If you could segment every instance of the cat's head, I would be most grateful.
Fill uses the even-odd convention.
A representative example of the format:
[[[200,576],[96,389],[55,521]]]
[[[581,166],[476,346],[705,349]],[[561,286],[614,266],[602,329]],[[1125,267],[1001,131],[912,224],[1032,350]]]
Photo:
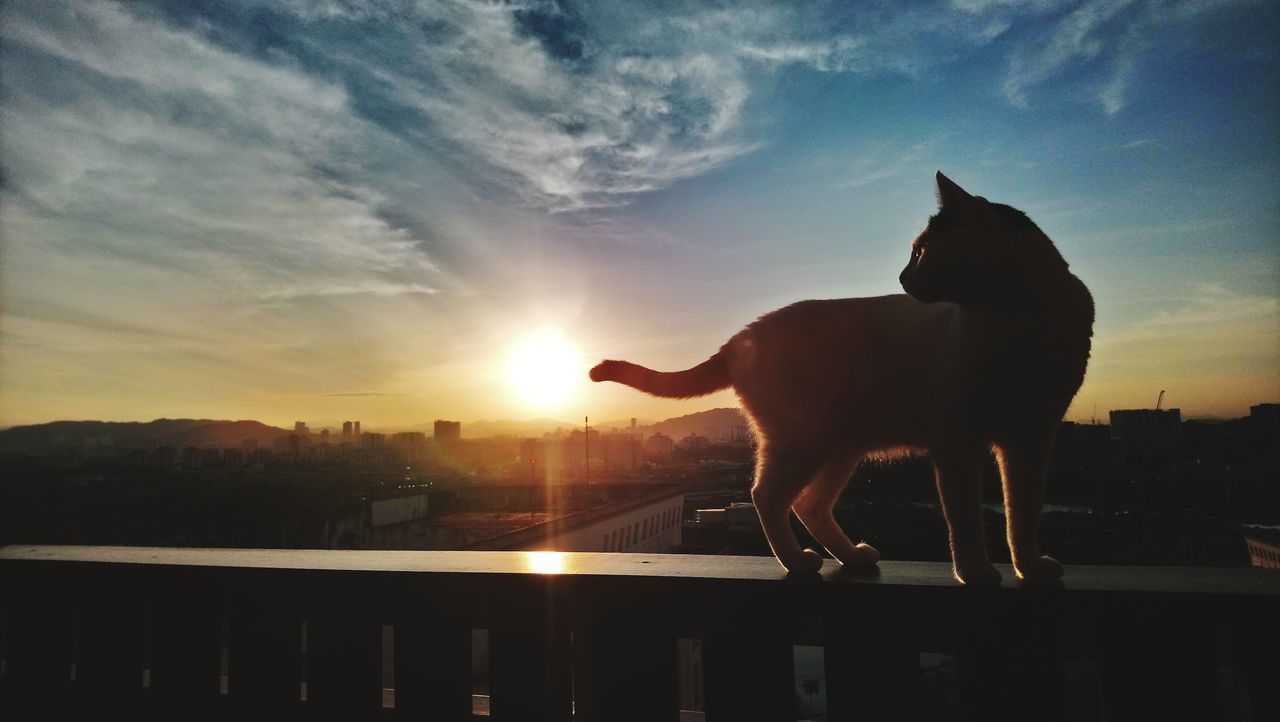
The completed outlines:
[[[984,198],[971,195],[939,171],[936,176],[939,211],[931,217],[927,226],[912,243],[911,256],[899,279],[904,290],[915,299],[925,303],[944,301],[963,303],[979,300],[991,294],[994,275],[1008,260],[1010,241],[997,214],[1006,207],[990,203]]]

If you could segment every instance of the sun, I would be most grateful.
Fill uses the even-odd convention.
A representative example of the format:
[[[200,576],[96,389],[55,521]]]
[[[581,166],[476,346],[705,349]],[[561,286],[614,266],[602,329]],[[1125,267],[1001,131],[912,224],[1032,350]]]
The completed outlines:
[[[525,339],[515,346],[507,366],[506,378],[516,395],[527,405],[541,409],[549,409],[563,406],[571,399],[585,377],[581,358],[575,346],[556,331],[543,331]]]

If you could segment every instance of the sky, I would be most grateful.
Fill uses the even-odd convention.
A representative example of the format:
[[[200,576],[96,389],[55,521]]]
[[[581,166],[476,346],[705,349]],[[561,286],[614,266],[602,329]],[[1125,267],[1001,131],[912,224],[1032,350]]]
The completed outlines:
[[[1097,302],[1093,360],[1068,418],[1083,421],[1112,409],[1152,407],[1161,389],[1185,417],[1246,415],[1250,404],[1280,401],[1280,6],[1274,3],[1189,0],[953,0],[949,2],[508,2],[319,0],[150,2],[5,0],[0,18],[0,426],[63,419],[252,418],[283,426],[298,420],[361,419],[367,427],[412,425],[438,418],[659,419],[737,402],[729,391],[683,402],[585,381],[585,368],[599,358],[623,358],[666,371],[692,367],[755,317],[796,300],[893,294],[911,242],[935,208],[933,173],[938,168],[971,192],[1025,210],[1055,242]],[[533,337],[569,343],[546,372],[574,371],[562,394],[533,394],[510,383],[511,358]]]

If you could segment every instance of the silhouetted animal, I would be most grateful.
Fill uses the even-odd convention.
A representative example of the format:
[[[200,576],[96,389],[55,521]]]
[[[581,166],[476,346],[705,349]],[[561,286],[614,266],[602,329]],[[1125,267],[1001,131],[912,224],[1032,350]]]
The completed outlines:
[[[997,583],[1001,577],[985,552],[980,496],[982,468],[994,449],[1003,480],[1008,542],[1018,577],[1048,581],[1061,577],[1062,565],[1040,552],[1037,533],[1046,488],[1046,470],[1056,429],[1083,379],[1090,351],[1094,311],[1092,298],[1047,237],[1025,214],[971,195],[940,173],[936,176],[939,210],[912,244],[910,260],[899,279],[907,295],[855,299],[802,301],[765,315],[732,338],[710,359],[684,372],[660,373],[625,361],[605,360],[590,371],[592,381],[617,381],[656,396],[690,398],[733,387],[759,440],[752,497],[765,533],[778,560],[790,572],[815,572],[823,562],[815,551],[801,548],[789,524],[790,509],[834,557],[847,566],[875,564],[879,552],[865,543],[854,544],[834,521],[833,506],[862,458],[926,449],[932,458],[942,506],[949,528],[955,576],[963,583]]]

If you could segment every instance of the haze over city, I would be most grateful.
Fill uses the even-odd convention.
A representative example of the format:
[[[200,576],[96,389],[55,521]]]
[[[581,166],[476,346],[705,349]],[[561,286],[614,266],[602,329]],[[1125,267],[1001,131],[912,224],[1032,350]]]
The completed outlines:
[[[394,10],[364,2],[199,3],[11,2],[0,8],[2,112],[0,426],[64,419],[252,418],[287,428],[296,419],[362,418],[369,427],[410,425],[436,418],[663,418],[736,403],[728,391],[692,401],[660,400],[586,381],[586,368],[599,358],[624,358],[669,371],[697,364],[755,316],[796,300],[900,293],[896,275],[935,204],[932,177],[939,168],[973,192],[1026,211],[1054,241],[1096,298],[1095,345],[1086,380],[1067,418],[1078,422],[1117,408],[1152,407],[1161,388],[1184,416],[1245,417],[1251,404],[1280,401],[1280,10],[1264,2],[984,2],[805,4],[754,2],[734,6],[435,2]]]

